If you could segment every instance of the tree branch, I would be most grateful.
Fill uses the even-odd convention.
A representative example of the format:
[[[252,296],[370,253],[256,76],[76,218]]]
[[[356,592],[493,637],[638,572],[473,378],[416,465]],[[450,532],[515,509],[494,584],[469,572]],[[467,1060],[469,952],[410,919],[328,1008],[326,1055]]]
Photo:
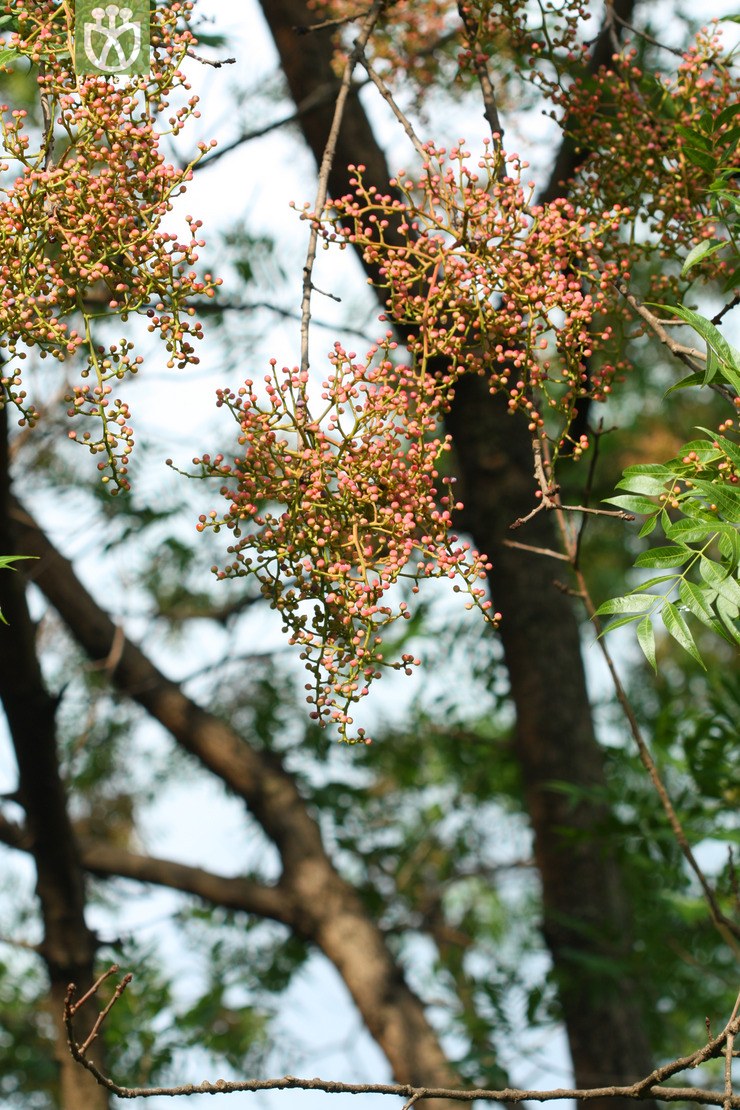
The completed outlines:
[[[404,1097],[408,1107],[420,1100],[438,1099],[467,1103],[481,1101],[512,1104],[528,1101],[545,1102],[566,1099],[590,1102],[599,1100],[624,1099],[639,1102],[649,1098],[664,1102],[686,1101],[697,1104],[723,1107],[728,1110],[740,1107],[740,1096],[733,1094],[731,1073],[725,1077],[724,1091],[690,1087],[662,1087],[662,1080],[683,1071],[697,1067],[710,1059],[732,1054],[735,1038],[740,1031],[737,1002],[729,1020],[720,1034],[692,1054],[676,1059],[630,1085],[574,1089],[530,1090],[511,1088],[496,1090],[481,1088],[462,1090],[405,1084],[371,1083],[349,1083],[287,1075],[281,1078],[207,1082],[167,1087],[123,1088],[101,1072],[86,1056],[87,1047],[132,977],[124,976],[110,1000],[99,1013],[93,1025],[93,1031],[81,1045],[77,1043],[72,1020],[81,1003],[74,1004],[74,987],[70,985],[65,1005],[65,1023],[71,1055],[81,1065],[94,1075],[99,1084],[119,1097],[128,1099],[159,1096],[177,1097],[202,1093],[217,1094],[271,1090],[317,1090],[331,1094],[385,1094]],[[113,968],[100,979],[83,1001],[117,968]]]

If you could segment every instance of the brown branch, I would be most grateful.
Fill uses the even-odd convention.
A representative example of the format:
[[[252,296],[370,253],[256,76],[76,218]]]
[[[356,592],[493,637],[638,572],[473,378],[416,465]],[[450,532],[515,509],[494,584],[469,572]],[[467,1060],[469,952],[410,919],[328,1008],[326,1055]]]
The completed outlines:
[[[214,905],[263,917],[290,925],[293,915],[289,892],[280,887],[261,883],[242,877],[228,877],[197,867],[189,866],[170,860],[131,852],[115,845],[84,839],[80,843],[81,864],[88,872],[103,878],[120,877],[175,890],[195,896]]]
[[[58,759],[56,720],[57,700],[45,685],[37,648],[35,625],[29,612],[24,576],[6,571],[0,575],[0,609],[9,624],[0,626],[0,698],[8,726],[18,770],[17,799],[25,813],[30,851],[37,871],[35,889],[43,925],[43,939],[39,947],[49,979],[49,993],[55,1009],[55,1054],[60,1073],[61,1101],[65,1106],[84,1105],[94,1110],[106,1104],[100,1093],[78,1069],[69,1068],[63,1029],[60,1022],[64,991],[71,978],[85,985],[92,981],[97,938],[86,924],[84,879],[67,805],[67,796]],[[22,555],[22,540],[14,521],[10,479],[7,408],[0,410],[0,553]]]
[[[375,0],[364,20],[359,34],[345,65],[335,104],[331,126],[320,163],[314,209],[316,219],[320,218],[329,194],[329,179],[335,158],[340,132],[354,72],[387,0]],[[306,260],[303,270],[303,291],[301,307],[301,371],[309,370],[309,329],[311,317],[311,300],[314,287],[312,277],[318,247],[319,229],[317,222],[312,220]]]
[[[228,58],[221,60],[216,60],[208,59],[198,54],[193,49],[188,49],[186,53],[188,57],[193,59],[201,64],[210,66],[214,68],[220,68],[226,65],[236,64],[236,58]]]
[[[464,28],[472,58],[473,65],[479,84],[484,107],[484,115],[490,127],[494,148],[498,153],[503,151],[504,130],[499,115],[494,87],[489,74],[485,57],[477,47],[478,28],[475,26],[473,14],[468,6],[469,0],[458,0],[457,9]],[[503,159],[498,171],[501,177],[506,171]]]
[[[417,135],[408,117],[398,105],[389,88],[371,64],[363,51],[360,56],[360,60],[370,79],[386,102],[401,125],[417,153],[422,160],[426,160],[428,153],[425,149],[423,144]]]
[[[317,1090],[330,1094],[385,1094],[404,1097],[408,1108],[421,1099],[445,1099],[450,1101],[470,1103],[476,1100],[512,1104],[528,1101],[547,1102],[562,1099],[572,1099],[581,1102],[609,1099],[628,1099],[638,1102],[648,1098],[666,1102],[684,1101],[736,1110],[740,1107],[740,1097],[733,1093],[731,1075],[725,1082],[724,1091],[690,1087],[662,1087],[662,1080],[722,1055],[731,1061],[734,1038],[740,1030],[740,1019],[737,1015],[737,1003],[730,1019],[721,1033],[692,1054],[676,1059],[630,1085],[577,1089],[529,1090],[510,1088],[499,1090],[479,1088],[464,1090],[405,1084],[373,1083],[349,1083],[287,1075],[279,1078],[207,1082],[172,1086],[128,1088],[118,1085],[86,1058],[85,1051],[132,977],[128,974],[118,985],[111,999],[99,1014],[90,1033],[82,1045],[77,1043],[73,1025],[74,1014],[79,1007],[73,1004],[74,986],[68,988],[64,1011],[64,1020],[71,1056],[92,1074],[100,1085],[120,1098],[167,1097],[276,1090]],[[86,996],[90,996],[115,969],[110,969]]]

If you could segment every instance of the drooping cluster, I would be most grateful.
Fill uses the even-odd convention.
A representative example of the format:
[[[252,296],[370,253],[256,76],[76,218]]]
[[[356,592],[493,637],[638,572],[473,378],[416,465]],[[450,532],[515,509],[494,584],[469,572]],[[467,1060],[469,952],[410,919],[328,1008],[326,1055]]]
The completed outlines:
[[[307,686],[314,716],[323,723],[335,722],[343,739],[365,739],[362,728],[352,733],[351,704],[366,695],[369,684],[386,667],[407,670],[417,660],[405,653],[399,662],[387,662],[381,648],[382,634],[392,622],[411,614],[397,587],[407,581],[415,593],[422,578],[455,577],[470,596],[469,603],[489,612],[483,581],[488,566],[482,557],[451,534],[451,479],[439,476],[439,460],[450,444],[438,435],[440,397],[423,371],[393,363],[394,343],[388,338],[361,362],[337,343],[330,357],[331,373],[323,384],[318,416],[310,412],[308,371],[272,368],[264,383],[266,401],[261,401],[254,382],[248,380],[238,392],[219,392],[219,404],[229,408],[238,422],[243,453],[230,464],[221,456],[195,459],[207,475],[219,477],[229,506],[225,513],[201,517],[199,528],[230,529],[234,539],[228,550],[231,562],[217,572],[220,578],[253,574],[281,615],[292,642],[299,645],[313,682]]]
[[[149,330],[159,332],[169,353],[168,365],[183,367],[196,361],[194,342],[202,334],[188,301],[194,294],[211,294],[215,284],[208,274],[201,281],[193,268],[198,260],[200,221],[188,218],[188,233],[183,239],[161,226],[176,197],[183,192],[196,160],[183,169],[168,164],[161,148],[165,135],[177,135],[197,109],[197,98],[191,97],[161,125],[171,93],[190,89],[178,67],[194,40],[186,25],[192,4],[176,3],[157,8],[152,16],[152,57],[150,74],[125,81],[95,75],[76,78],[69,51],[74,17],[72,5],[45,3],[3,5],[16,18],[18,28],[5,44],[15,57],[29,58],[38,68],[37,81],[44,125],[40,134],[29,127],[25,111],[0,105],[7,170],[17,169],[17,178],[0,193],[0,345],[3,349],[2,401],[16,404],[24,421],[33,423],[38,415],[23,386],[19,366],[30,348],[63,361],[79,353],[87,362],[69,399],[69,415],[95,417],[99,430],[69,433],[102,459],[98,466],[115,489],[127,487],[126,471],[133,440],[126,403],[112,395],[117,383],[141,364],[128,339],[102,345],[96,333],[102,320],[138,313],[149,316]]]
[[[586,393],[601,400],[609,391],[615,368],[604,362],[590,379],[586,367],[595,346],[608,344],[612,331],[604,318],[614,295],[615,264],[602,260],[603,236],[612,233],[629,213],[618,205],[596,216],[561,199],[541,206],[532,202],[533,186],[522,181],[524,166],[514,155],[506,159],[489,144],[474,168],[462,144],[448,153],[427,143],[427,158],[418,181],[402,175],[392,183],[397,195],[383,195],[363,184],[362,167],[355,168],[355,192],[334,202],[321,214],[314,214],[325,240],[360,246],[367,261],[378,269],[378,283],[386,292],[389,315],[407,334],[410,349],[424,372],[435,378],[437,391],[450,390],[460,373],[483,373],[493,393],[506,392],[510,410],[525,410],[532,433],[542,430],[548,410],[562,414],[557,435],[566,435],[575,400]]]

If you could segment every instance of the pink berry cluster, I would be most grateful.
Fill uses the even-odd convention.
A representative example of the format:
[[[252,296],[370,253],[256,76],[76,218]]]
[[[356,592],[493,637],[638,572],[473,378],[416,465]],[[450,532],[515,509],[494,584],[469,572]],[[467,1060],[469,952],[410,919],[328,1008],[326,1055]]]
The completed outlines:
[[[194,343],[202,334],[188,300],[197,294],[211,295],[217,283],[208,275],[201,281],[193,268],[198,259],[200,221],[187,217],[189,232],[182,238],[162,225],[192,174],[192,167],[207,147],[185,169],[169,165],[161,148],[165,137],[178,135],[190,117],[197,116],[197,98],[191,97],[162,123],[171,93],[191,90],[178,66],[194,41],[187,25],[193,4],[180,2],[158,7],[153,11],[151,74],[129,79],[74,75],[70,53],[74,18],[73,5],[43,0],[0,7],[15,17],[18,29],[2,45],[35,64],[43,128],[30,127],[24,110],[0,106],[6,172],[12,168],[17,175],[0,193],[0,345],[4,354],[0,400],[18,406],[22,422],[34,423],[39,415],[24,388],[19,366],[32,349],[63,362],[81,354],[86,363],[68,398],[69,416],[94,418],[98,430],[71,431],[69,436],[89,447],[113,492],[128,488],[127,468],[134,441],[127,404],[113,394],[119,382],[142,364],[127,338],[105,344],[96,333],[104,322],[136,313],[149,317],[149,331],[159,332],[169,354],[168,365],[182,367],[196,362]]]
[[[740,85],[737,72],[723,55],[721,38],[715,29],[702,29],[673,72],[646,71],[637,64],[638,51],[630,46],[590,80],[576,78],[566,89],[553,83],[548,92],[556,110],[567,119],[569,132],[591,151],[570,191],[577,203],[586,203],[596,195],[605,206],[619,199],[632,208],[635,233],[630,242],[614,243],[614,256],[621,248],[622,256],[660,261],[659,273],[652,275],[645,298],[681,297],[686,285],[667,261],[685,256],[691,248],[716,234],[719,226],[734,220],[729,199],[723,199],[712,189],[721,167],[740,166],[738,150],[737,107]],[[707,255],[690,276],[725,283],[732,275],[732,266],[723,252]]]
[[[454,577],[470,596],[469,604],[489,613],[483,582],[490,564],[451,533],[452,479],[440,476],[439,462],[450,443],[438,435],[440,395],[423,369],[394,363],[395,343],[388,336],[361,361],[337,343],[329,357],[331,372],[323,383],[316,416],[309,409],[309,371],[272,367],[264,382],[264,400],[250,379],[237,392],[219,391],[218,403],[229,408],[239,425],[243,453],[228,464],[221,455],[194,459],[207,476],[220,478],[228,510],[201,516],[198,528],[229,529],[234,539],[227,551],[232,561],[216,572],[220,578],[253,574],[282,617],[292,644],[297,644],[313,680],[306,687],[315,720],[337,725],[342,740],[368,742],[363,728],[352,731],[351,705],[367,695],[369,685],[386,667],[407,670],[417,661],[409,653],[393,663],[382,655],[382,635],[392,622],[411,616],[398,586],[406,581],[415,594],[422,578]]]
[[[575,401],[586,392],[601,400],[610,390],[615,367],[605,361],[589,379],[587,366],[595,347],[608,345],[612,331],[605,318],[614,295],[615,264],[603,261],[604,236],[613,234],[629,213],[617,204],[596,216],[561,199],[542,206],[532,202],[533,185],[521,181],[525,165],[514,154],[506,158],[489,144],[473,168],[462,141],[448,153],[430,143],[425,146],[427,159],[417,180],[402,174],[394,182],[396,196],[382,195],[362,181],[363,166],[353,167],[355,192],[333,202],[319,215],[303,213],[317,222],[326,241],[360,245],[367,260],[376,266],[392,320],[409,329],[408,346],[422,372],[435,373],[436,389],[445,394],[461,373],[485,374],[494,393],[505,392],[510,411],[524,410],[533,433],[541,433],[548,413],[560,414],[558,437],[566,436]]]

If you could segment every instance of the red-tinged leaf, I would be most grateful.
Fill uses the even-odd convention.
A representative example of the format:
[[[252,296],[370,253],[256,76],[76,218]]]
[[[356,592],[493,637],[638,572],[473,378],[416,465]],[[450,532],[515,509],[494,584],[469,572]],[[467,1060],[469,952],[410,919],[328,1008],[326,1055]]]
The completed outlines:
[[[706,670],[706,667],[698,650],[685,620],[675,605],[671,601],[666,601],[661,611],[663,621],[667,630],[680,646]]]
[[[652,622],[647,615],[637,626],[637,636],[638,642],[648,662],[654,671],[657,675],[657,666],[655,650],[655,637]]]

